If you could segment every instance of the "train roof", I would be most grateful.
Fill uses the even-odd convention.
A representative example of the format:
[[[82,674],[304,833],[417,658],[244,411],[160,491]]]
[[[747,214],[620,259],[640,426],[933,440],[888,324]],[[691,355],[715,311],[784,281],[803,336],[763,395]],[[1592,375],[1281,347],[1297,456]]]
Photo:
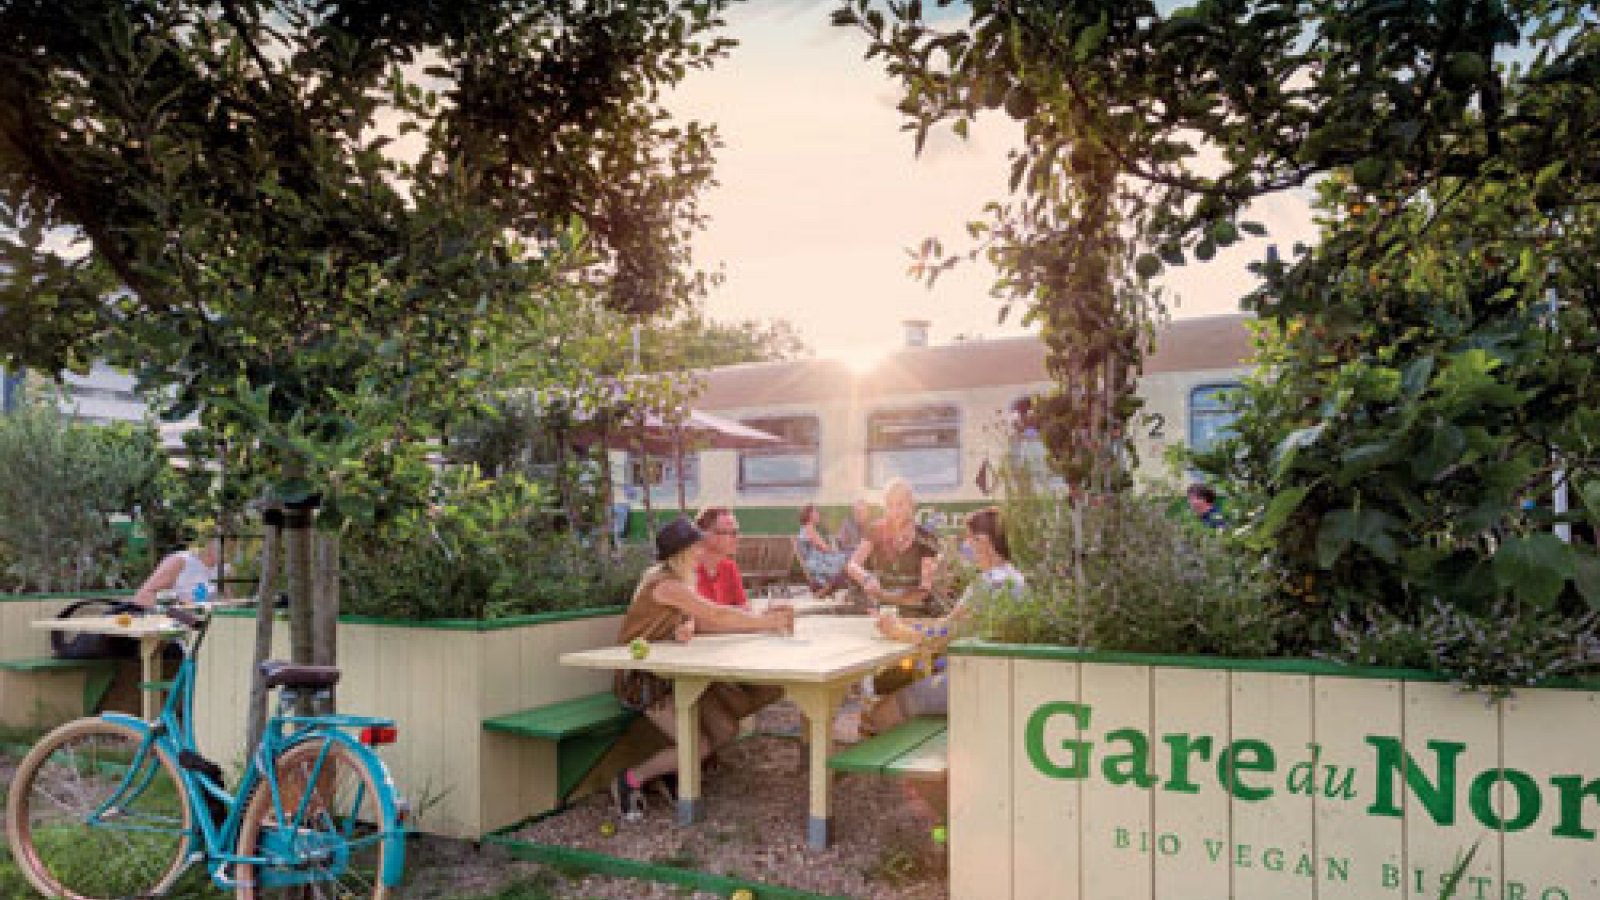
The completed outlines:
[[[810,359],[728,366],[703,371],[704,390],[694,406],[710,410],[836,401],[842,396],[869,397],[1044,383],[1050,381],[1045,368],[1045,345],[1036,335],[1012,338],[971,340],[927,348],[906,348],[890,354],[869,370],[857,371],[835,359]],[[1156,351],[1146,360],[1145,374],[1237,368],[1246,365],[1253,349],[1244,314],[1234,314],[1172,320],[1157,332]]]

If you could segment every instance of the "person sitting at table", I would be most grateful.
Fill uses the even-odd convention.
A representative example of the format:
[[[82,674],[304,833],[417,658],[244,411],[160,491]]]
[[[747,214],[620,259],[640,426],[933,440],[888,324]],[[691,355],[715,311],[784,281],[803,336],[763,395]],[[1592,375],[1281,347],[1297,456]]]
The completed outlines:
[[[865,536],[869,533],[871,525],[871,504],[864,496],[854,502],[850,512],[840,526],[835,541],[838,548],[848,553],[853,553]]]
[[[217,567],[221,556],[221,539],[217,536],[208,536],[197,549],[183,549],[170,554],[161,561],[133,596],[132,602],[145,607],[154,607],[158,592],[171,589],[179,600],[188,602],[196,599],[196,587],[203,584],[206,589],[202,597],[216,598]]]
[[[800,529],[795,539],[801,562],[809,581],[821,586],[821,593],[826,594],[847,586],[847,580],[842,571],[851,556],[850,552],[838,549],[820,530],[820,517],[815,504],[806,503],[799,512]]]
[[[794,612],[791,607],[778,607],[760,614],[709,601],[694,589],[695,572],[707,543],[701,530],[686,518],[679,518],[665,525],[655,537],[658,563],[645,571],[625,613],[618,634],[618,642],[688,640],[696,633],[751,633],[767,631],[793,632]],[[699,700],[700,752],[702,759],[737,736],[740,720],[776,699],[782,692],[777,687],[713,683]],[[615,676],[613,690],[624,707],[643,713],[669,740],[676,740],[675,708],[672,699],[672,682],[647,671],[621,670]],[[676,750],[669,745],[637,766],[620,771],[611,788],[619,815],[631,822],[643,816],[642,786],[652,779],[677,770]]]
[[[969,547],[980,573],[947,615],[939,619],[924,621],[903,620],[891,612],[879,611],[875,625],[881,634],[892,639],[925,645],[931,652],[941,649],[969,620],[973,612],[987,599],[1001,593],[1019,594],[1025,586],[1024,576],[1010,561],[1010,551],[999,509],[993,506],[970,513],[966,519],[963,545]],[[878,733],[914,716],[944,716],[948,714],[948,675],[941,671],[905,686],[882,698],[862,720],[862,733]]]
[[[730,508],[721,506],[711,506],[700,511],[693,524],[705,535],[701,562],[697,564],[695,585],[700,594],[718,605],[748,608],[748,598],[743,585],[741,573],[734,557],[738,549],[739,522]]]
[[[855,550],[845,570],[849,577],[856,581],[871,603],[921,609],[931,600],[940,554],[938,537],[915,521],[916,501],[910,482],[895,476],[884,488],[884,516],[876,522]]]

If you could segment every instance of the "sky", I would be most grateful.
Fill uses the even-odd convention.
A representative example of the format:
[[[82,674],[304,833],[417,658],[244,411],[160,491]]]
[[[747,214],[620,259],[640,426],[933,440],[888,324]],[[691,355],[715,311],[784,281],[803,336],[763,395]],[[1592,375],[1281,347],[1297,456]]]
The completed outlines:
[[[998,302],[988,295],[993,270],[971,263],[942,276],[932,289],[908,276],[909,250],[931,236],[941,238],[947,250],[966,247],[964,224],[981,216],[984,203],[1006,198],[1007,150],[1020,137],[1020,128],[1000,115],[982,119],[967,142],[942,129],[919,158],[894,106],[900,95],[877,61],[864,61],[865,38],[857,31],[827,24],[834,0],[749,0],[728,10],[729,34],[741,43],[714,70],[692,73],[667,102],[679,117],[716,123],[724,144],[718,155],[718,181],[702,201],[711,222],[695,243],[696,261],[703,268],[721,270],[726,280],[708,297],[707,314],[716,319],[788,319],[819,355],[863,364],[903,343],[903,319],[928,319],[935,345],[959,336],[1007,337],[1022,334],[1015,309],[1006,326],[997,324]],[[1208,264],[1192,263],[1166,280],[1175,318],[1233,312],[1255,282],[1245,265],[1265,255],[1265,240],[1229,247]],[[1270,241],[1285,249],[1314,235],[1304,196],[1288,195],[1259,202],[1248,216],[1268,225]]]

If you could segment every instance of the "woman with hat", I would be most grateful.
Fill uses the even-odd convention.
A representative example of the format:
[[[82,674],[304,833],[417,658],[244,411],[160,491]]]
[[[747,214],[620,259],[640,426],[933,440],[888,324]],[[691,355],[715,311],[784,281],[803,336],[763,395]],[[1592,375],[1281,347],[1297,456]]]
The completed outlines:
[[[759,614],[712,603],[695,592],[695,569],[700,560],[702,533],[689,519],[680,517],[662,528],[656,535],[657,564],[646,570],[623,617],[617,642],[687,640],[696,632],[716,633],[793,632],[794,609],[780,606]],[[737,735],[739,720],[771,701],[771,697],[736,684],[718,683],[709,686],[699,702],[702,759]],[[617,672],[613,689],[624,706],[641,712],[671,741],[677,737],[671,682],[644,671],[626,670]],[[626,820],[638,820],[643,814],[642,786],[651,779],[676,770],[676,750],[670,746],[657,752],[642,764],[619,773],[611,789],[620,815]]]

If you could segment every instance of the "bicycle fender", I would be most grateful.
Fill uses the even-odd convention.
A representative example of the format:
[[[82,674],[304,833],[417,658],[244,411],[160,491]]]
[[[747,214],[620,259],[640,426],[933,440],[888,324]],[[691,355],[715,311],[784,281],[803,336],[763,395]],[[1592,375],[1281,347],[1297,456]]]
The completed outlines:
[[[142,739],[152,731],[152,724],[139,717],[125,713],[117,712],[105,712],[98,715],[99,719],[129,728],[139,733]]]
[[[284,750],[310,740],[325,738],[342,746],[371,771],[378,786],[377,797],[384,820],[383,827],[385,850],[383,871],[380,875],[380,882],[387,887],[398,887],[404,876],[405,832],[399,821],[399,790],[388,768],[380,757],[370,748],[343,732],[333,731],[307,735],[284,745]]]

